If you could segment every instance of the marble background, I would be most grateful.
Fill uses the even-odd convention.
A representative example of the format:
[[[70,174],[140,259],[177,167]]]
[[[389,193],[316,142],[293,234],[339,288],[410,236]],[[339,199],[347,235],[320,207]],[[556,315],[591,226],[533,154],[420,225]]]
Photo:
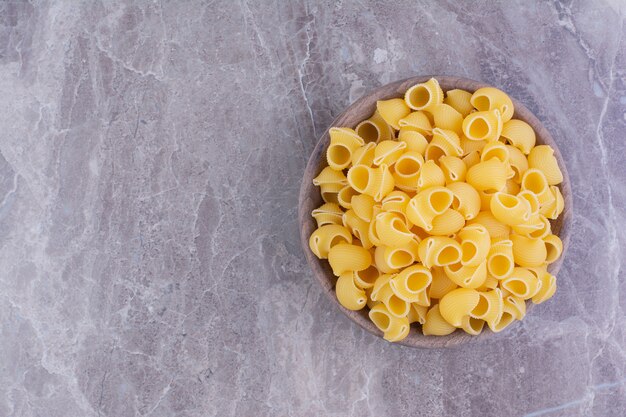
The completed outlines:
[[[626,63],[624,1],[321,1],[32,1],[0,1],[0,416],[182,416],[603,416],[623,416],[626,412],[626,284],[624,280],[626,182]],[[534,309],[523,323],[484,342],[446,350],[418,350],[389,344],[352,325],[322,294],[305,261],[299,241],[296,213],[300,177],[317,138],[341,110],[373,87],[418,74],[447,74],[474,78],[501,87],[526,104],[550,128],[569,165],[575,202],[574,234],[554,300]]]

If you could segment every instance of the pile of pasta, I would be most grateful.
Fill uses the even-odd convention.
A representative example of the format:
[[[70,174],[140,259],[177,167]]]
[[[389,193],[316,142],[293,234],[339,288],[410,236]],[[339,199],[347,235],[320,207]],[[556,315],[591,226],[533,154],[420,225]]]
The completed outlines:
[[[310,236],[310,249],[319,259],[327,259],[336,279],[336,295],[340,304],[351,311],[369,307],[369,317],[388,341],[399,341],[408,336],[412,322],[419,324],[424,335],[445,336],[459,328],[472,335],[480,334],[485,324],[495,333],[525,316],[527,299],[538,305],[552,297],[556,289],[556,279],[546,268],[561,256],[562,242],[551,230],[551,222],[564,210],[564,200],[558,186],[563,177],[551,146],[536,145],[536,136],[531,126],[521,120],[513,119],[514,107],[510,97],[496,88],[482,88],[473,93],[458,89],[443,92],[437,80],[431,79],[407,89],[405,97],[379,101],[375,113],[354,128],[336,127],[330,129],[330,144],[326,153],[328,164],[312,182],[319,188],[325,204],[311,212],[319,227]]]

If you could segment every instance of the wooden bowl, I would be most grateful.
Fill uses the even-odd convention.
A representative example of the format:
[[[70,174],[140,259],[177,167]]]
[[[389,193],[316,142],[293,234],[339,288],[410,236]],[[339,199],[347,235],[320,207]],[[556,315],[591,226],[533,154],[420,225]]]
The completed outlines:
[[[328,129],[319,140],[309,160],[305,170],[299,198],[299,220],[301,228],[301,243],[309,264],[327,296],[349,318],[372,334],[382,337],[382,334],[369,319],[367,307],[360,311],[352,311],[344,308],[337,300],[334,289],[336,280],[327,261],[318,259],[311,251],[308,243],[310,235],[316,228],[316,222],[311,216],[311,211],[324,203],[321,197],[319,188],[313,185],[312,181],[327,164],[325,153],[330,141]],[[391,83],[374,90],[351,105],[332,122],[331,127],[347,127],[354,128],[361,121],[368,118],[376,110],[376,101],[404,96],[405,91],[413,85],[424,82],[433,77],[438,80],[444,92],[455,88],[473,92],[488,85],[481,82],[463,78],[444,76],[421,76]],[[569,178],[565,163],[554,139],[538,119],[524,106],[512,98],[515,109],[514,118],[522,120],[532,126],[536,133],[537,143],[550,145],[555,151],[555,156],[565,179],[560,186],[564,199],[565,207],[563,212],[556,221],[552,221],[552,232],[560,237],[563,243],[563,254],[557,261],[549,266],[549,271],[555,276],[559,271],[569,244],[571,222],[573,214],[572,207],[572,198]],[[426,348],[448,347],[487,337],[493,334],[490,330],[485,330],[478,336],[471,336],[460,330],[446,336],[425,336],[413,325],[409,335],[399,343],[408,346]],[[535,304],[527,303],[529,310]]]

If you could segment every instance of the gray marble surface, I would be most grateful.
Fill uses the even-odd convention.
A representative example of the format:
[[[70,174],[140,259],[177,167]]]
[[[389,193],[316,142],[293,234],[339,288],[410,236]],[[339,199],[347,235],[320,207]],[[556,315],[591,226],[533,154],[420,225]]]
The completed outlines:
[[[626,412],[626,284],[624,280],[626,182],[626,55],[623,1],[335,1],[88,1],[26,2],[0,1],[0,416],[458,416],[624,416]],[[420,74],[460,75],[497,85],[525,103],[550,128],[567,161],[575,199],[574,231],[555,298],[534,310],[519,326],[481,343],[445,350],[418,350],[389,344],[358,329],[324,298],[305,261],[298,237],[297,195],[304,166],[317,138],[341,110],[367,91],[387,82]]]

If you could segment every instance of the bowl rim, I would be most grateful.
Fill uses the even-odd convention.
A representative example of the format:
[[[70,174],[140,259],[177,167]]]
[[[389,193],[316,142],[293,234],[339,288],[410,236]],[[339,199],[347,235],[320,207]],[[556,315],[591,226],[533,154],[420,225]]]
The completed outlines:
[[[348,310],[339,303],[334,293],[334,277],[327,262],[314,256],[309,247],[309,235],[317,226],[310,213],[311,190],[319,194],[319,189],[310,182],[326,164],[324,156],[329,140],[329,128],[337,126],[354,128],[357,122],[345,124],[349,114],[357,109],[366,114],[359,121],[368,118],[375,108],[376,101],[393,98],[401,98],[408,87],[434,78],[438,80],[444,91],[459,88],[473,93],[476,89],[493,86],[483,82],[456,76],[428,75],[407,78],[383,85],[370,91],[351,104],[334,119],[318,140],[310,155],[304,172],[299,194],[298,218],[300,227],[300,239],[308,264],[327,297],[351,320],[370,333],[382,338],[382,334],[369,319],[365,309],[358,311]],[[532,126],[536,134],[538,144],[549,144],[554,149],[554,153],[563,174],[564,179],[560,186],[565,205],[563,212],[557,221],[559,225],[559,236],[563,243],[563,251],[560,258],[548,267],[549,272],[556,276],[561,268],[569,245],[571,224],[573,217],[573,205],[569,175],[565,162],[555,140],[539,119],[527,107],[510,95],[515,109],[514,118],[518,118]],[[481,341],[496,334],[491,331],[482,331],[478,336],[472,336],[459,329],[448,336],[425,336],[411,327],[411,331],[405,339],[394,343],[417,348],[437,348],[457,346],[464,343]],[[531,310],[534,304],[527,302],[527,311]],[[520,325],[516,322],[512,326]]]

